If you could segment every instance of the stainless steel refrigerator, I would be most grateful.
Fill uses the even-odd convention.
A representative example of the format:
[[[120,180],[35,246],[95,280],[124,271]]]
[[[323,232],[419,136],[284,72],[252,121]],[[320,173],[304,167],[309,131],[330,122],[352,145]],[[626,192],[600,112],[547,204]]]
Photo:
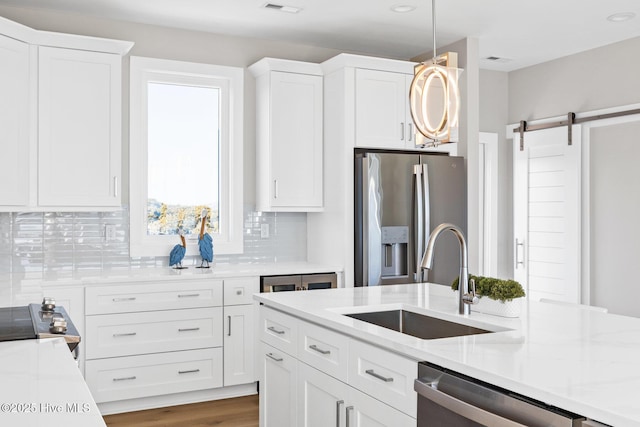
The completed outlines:
[[[460,261],[460,247],[453,233],[444,233],[438,239],[434,255],[434,269],[419,271],[419,267],[431,230],[441,223],[448,222],[459,226],[466,233],[467,226],[466,201],[466,170],[463,158],[437,154],[426,154],[355,149],[355,286],[370,286],[416,282],[429,282],[449,285],[459,275]]]

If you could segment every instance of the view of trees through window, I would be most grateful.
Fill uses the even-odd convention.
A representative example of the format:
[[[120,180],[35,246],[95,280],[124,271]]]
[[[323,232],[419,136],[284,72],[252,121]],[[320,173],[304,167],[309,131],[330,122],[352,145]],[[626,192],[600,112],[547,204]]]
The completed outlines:
[[[207,232],[217,234],[219,227],[220,161],[220,88],[158,83],[148,83],[148,189],[147,212],[147,235],[164,235],[177,234],[180,228],[185,235],[200,233],[200,214],[205,207],[208,211]]]

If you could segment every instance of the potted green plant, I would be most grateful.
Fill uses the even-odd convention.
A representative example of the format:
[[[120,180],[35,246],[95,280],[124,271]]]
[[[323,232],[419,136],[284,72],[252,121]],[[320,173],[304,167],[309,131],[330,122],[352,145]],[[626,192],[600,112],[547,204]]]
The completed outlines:
[[[478,304],[472,305],[471,310],[488,314],[492,314],[507,317],[519,317],[521,310],[521,302],[526,293],[520,283],[514,280],[508,280],[489,277],[469,275],[469,281],[474,280],[475,282],[476,293],[479,298]],[[452,289],[457,291],[459,279],[457,277],[451,285]]]

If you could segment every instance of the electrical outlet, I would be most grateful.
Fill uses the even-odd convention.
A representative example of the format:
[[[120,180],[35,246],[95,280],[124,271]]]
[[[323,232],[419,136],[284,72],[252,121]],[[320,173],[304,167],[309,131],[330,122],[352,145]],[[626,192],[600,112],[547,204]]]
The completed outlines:
[[[261,224],[261,238],[268,238],[269,236],[269,224]]]
[[[116,239],[116,226],[112,224],[111,225],[107,224],[106,226],[105,224],[105,232],[104,230],[105,241],[112,241]]]

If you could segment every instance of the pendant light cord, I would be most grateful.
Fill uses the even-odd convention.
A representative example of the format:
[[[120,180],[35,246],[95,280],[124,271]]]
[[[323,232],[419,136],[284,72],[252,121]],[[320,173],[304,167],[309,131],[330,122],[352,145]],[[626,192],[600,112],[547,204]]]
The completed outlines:
[[[431,0],[432,6],[432,18],[433,38],[433,62],[435,65],[437,56],[436,49],[436,20],[435,16],[436,12],[435,4],[435,0]]]

